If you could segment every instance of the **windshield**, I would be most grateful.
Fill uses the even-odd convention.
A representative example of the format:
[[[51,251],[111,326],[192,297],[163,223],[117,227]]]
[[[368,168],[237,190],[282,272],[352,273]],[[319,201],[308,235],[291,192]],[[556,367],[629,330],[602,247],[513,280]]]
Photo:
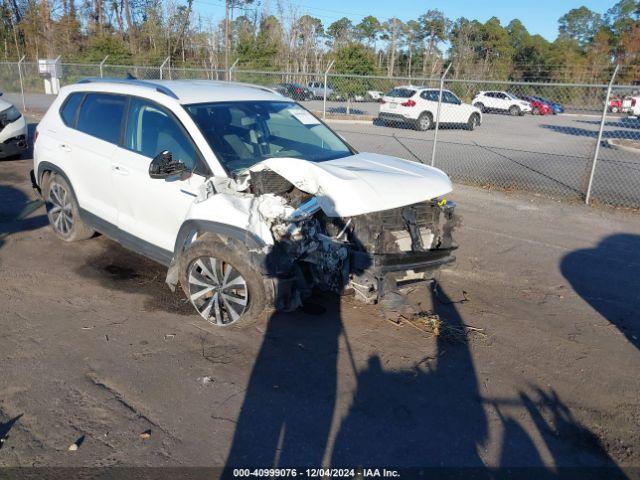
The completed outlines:
[[[340,138],[314,116],[296,103],[280,101],[245,101],[189,105],[185,107],[198,126],[214,152],[225,168],[232,173],[236,173],[269,158],[293,157],[316,162],[326,161],[351,155],[353,151]]]

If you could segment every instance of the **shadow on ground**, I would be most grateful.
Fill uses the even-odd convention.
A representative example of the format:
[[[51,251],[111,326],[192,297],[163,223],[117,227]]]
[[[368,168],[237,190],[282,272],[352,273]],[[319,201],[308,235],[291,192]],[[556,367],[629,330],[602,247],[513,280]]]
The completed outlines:
[[[640,350],[640,319],[638,312],[640,298],[640,235],[626,233],[620,233],[605,237],[596,247],[577,250],[568,254],[561,260],[560,267],[562,273],[576,292],[601,315],[618,329],[632,345]]]
[[[0,184],[0,248],[4,244],[5,240],[8,236],[16,233],[38,229],[48,224],[48,220],[46,214],[42,213],[37,215],[32,215],[35,211],[39,210],[43,207],[43,203],[39,200],[30,200],[28,196],[22,191],[12,186]]]
[[[482,397],[468,339],[455,341],[437,336],[437,353],[406,370],[387,370],[377,353],[370,356],[365,367],[358,370],[351,356],[351,345],[345,331],[337,297],[326,300],[327,312],[321,317],[314,318],[277,314],[270,318],[261,348],[255,362],[238,420],[226,467],[317,466],[326,460],[334,467],[423,467],[434,466],[478,467],[482,473],[485,464],[480,454],[489,440],[489,421],[486,410],[495,409],[501,421],[500,466],[519,467],[538,467],[544,478],[560,478],[561,474],[543,463],[539,438],[556,465],[606,466],[609,478],[624,478],[595,435],[577,421],[556,393],[535,387],[511,399],[488,399]],[[338,380],[344,373],[338,371],[338,346],[345,344],[351,371],[356,378],[357,386],[347,413],[342,418],[335,415]],[[464,321],[455,303],[444,293],[432,297],[433,310],[452,328],[464,328]],[[524,427],[522,411],[527,412],[537,430],[534,434]],[[514,407],[519,409],[517,417],[502,410],[512,412]],[[473,478],[491,478],[487,475]]]

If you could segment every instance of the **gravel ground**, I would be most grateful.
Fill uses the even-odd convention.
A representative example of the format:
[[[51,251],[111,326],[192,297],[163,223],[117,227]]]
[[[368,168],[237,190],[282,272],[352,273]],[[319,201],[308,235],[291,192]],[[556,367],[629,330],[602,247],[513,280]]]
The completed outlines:
[[[29,160],[0,161],[0,438],[0,466],[138,465],[143,466],[297,465],[460,466],[640,466],[640,331],[637,312],[640,296],[640,217],[632,213],[552,201],[547,199],[457,186],[452,196],[464,221],[456,236],[460,246],[457,265],[441,272],[438,294],[421,287],[412,292],[410,300],[442,318],[436,336],[429,318],[396,324],[381,318],[375,307],[361,305],[351,298],[316,297],[307,312],[278,314],[249,329],[217,329],[195,316],[180,294],[173,294],[163,285],[164,269],[101,236],[75,244],[60,243],[48,228],[42,207],[27,215],[34,199],[28,180]],[[77,452],[67,449],[78,440]]]

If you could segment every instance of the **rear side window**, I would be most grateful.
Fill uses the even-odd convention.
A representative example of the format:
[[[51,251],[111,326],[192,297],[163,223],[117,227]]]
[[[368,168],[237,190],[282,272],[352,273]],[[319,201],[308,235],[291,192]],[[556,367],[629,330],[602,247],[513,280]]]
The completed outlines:
[[[431,90],[427,90],[422,92],[420,96],[424,99],[428,101],[430,101],[437,102],[439,98],[439,91]]]
[[[68,96],[63,105],[60,111],[61,118],[66,126],[70,127],[74,127],[76,116],[77,111],[80,104],[82,100],[84,93],[73,93]]]
[[[386,95],[392,97],[405,98],[409,98],[413,96],[416,92],[417,91],[405,88],[394,88]]]
[[[117,95],[97,93],[88,93],[84,101],[81,106],[76,128],[78,130],[108,142],[116,144],[119,142],[121,128],[126,102],[126,97]]]

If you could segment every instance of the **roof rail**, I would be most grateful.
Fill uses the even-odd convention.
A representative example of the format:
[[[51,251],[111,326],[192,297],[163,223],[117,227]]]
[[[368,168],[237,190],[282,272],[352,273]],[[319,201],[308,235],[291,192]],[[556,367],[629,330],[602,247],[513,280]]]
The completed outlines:
[[[149,81],[136,79],[114,78],[109,77],[105,78],[97,77],[90,77],[78,81],[77,84],[94,83],[114,83],[132,85],[150,88],[178,100],[179,98],[173,91],[165,86]]]

